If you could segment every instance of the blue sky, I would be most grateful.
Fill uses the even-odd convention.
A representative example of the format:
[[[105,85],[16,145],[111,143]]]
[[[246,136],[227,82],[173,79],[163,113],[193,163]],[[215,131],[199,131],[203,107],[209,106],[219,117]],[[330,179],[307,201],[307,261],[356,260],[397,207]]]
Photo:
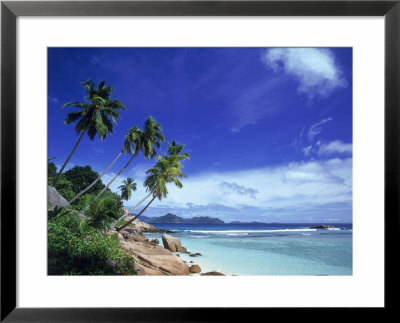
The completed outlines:
[[[55,163],[59,166],[64,162],[78,138],[72,125],[66,126],[63,121],[71,108],[60,109],[68,101],[84,101],[84,89],[80,83],[90,78],[97,83],[103,80],[114,87],[113,98],[119,99],[127,107],[112,134],[102,141],[97,137],[92,142],[85,136],[66,169],[76,165],[91,165],[94,170],[102,172],[121,150],[124,135],[133,124],[142,127],[146,118],[151,115],[161,124],[167,141],[175,140],[186,145],[185,149],[192,158],[184,163],[184,172],[190,177],[184,180],[184,188],[180,190],[171,185],[166,200],[154,202],[146,215],[159,216],[171,212],[183,217],[202,216],[218,217],[226,221],[232,220],[274,222],[352,222],[352,48],[49,48],[48,53],[48,156],[56,156]],[[133,177],[138,184],[138,189],[126,205],[131,207],[144,196],[145,171],[155,163],[138,157],[111,187],[115,192],[125,177]],[[123,166],[129,156],[123,156],[104,178],[104,183]],[[167,146],[165,142],[160,152],[164,154]]]

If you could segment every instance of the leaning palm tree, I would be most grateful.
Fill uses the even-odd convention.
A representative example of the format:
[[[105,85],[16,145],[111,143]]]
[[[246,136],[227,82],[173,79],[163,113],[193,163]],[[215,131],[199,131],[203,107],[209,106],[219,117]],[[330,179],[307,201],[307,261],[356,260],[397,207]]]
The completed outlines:
[[[147,205],[141,210],[139,214],[134,217],[126,223],[120,227],[115,230],[120,231],[138,218],[150,205],[157,197],[160,201],[168,195],[167,184],[168,183],[173,181],[178,188],[182,188],[183,186],[179,179],[183,177],[187,178],[187,176],[181,172],[182,165],[174,160],[168,157],[158,160],[157,164],[152,168],[145,173],[149,174],[144,183],[147,189],[153,196]]]
[[[153,117],[149,116],[145,122],[144,131],[136,127],[132,127],[129,135],[131,136],[130,141],[132,149],[132,156],[126,164],[110,181],[97,195],[91,203],[98,199],[103,193],[121,174],[129,165],[133,160],[139,153],[141,151],[145,159],[152,159],[157,155],[156,148],[160,148],[161,144],[164,140],[161,125],[157,123]],[[84,212],[90,207],[89,203],[84,210]]]
[[[85,134],[86,132],[91,140],[93,140],[97,134],[101,140],[105,140],[107,133],[113,133],[113,128],[116,123],[116,119],[121,119],[120,115],[117,110],[120,109],[125,110],[125,107],[120,100],[112,100],[110,96],[113,89],[111,86],[105,86],[105,82],[103,81],[96,87],[93,81],[89,80],[81,83],[85,88],[85,97],[88,102],[68,102],[61,107],[73,106],[79,109],[79,111],[69,112],[65,120],[66,125],[76,122],[75,129],[77,135],[80,135],[73,149],[62,166],[54,181],[53,187],[55,187],[63,171]]]
[[[133,143],[131,142],[135,136],[132,133],[136,131],[137,127],[135,127],[135,126],[130,129],[128,133],[124,138],[124,144],[121,151],[120,152],[113,161],[99,176],[99,177],[88,186],[80,192],[73,198],[67,203],[71,204],[78,198],[96,184],[108,171],[117,161],[122,155],[126,153],[130,154],[134,150],[132,145]]]
[[[180,161],[185,159],[189,159],[190,157],[188,153],[184,153],[180,154],[185,145],[181,144],[182,145],[177,145],[177,144],[173,139],[172,144],[168,143],[168,155],[162,155],[155,157],[158,159],[168,159],[171,165],[176,164],[179,169],[183,166],[180,163]],[[119,222],[120,221],[134,210],[153,194],[153,191],[150,191],[148,195],[147,195],[140,201],[134,206],[123,214],[120,218],[116,220],[111,224],[111,228],[113,228],[115,224]]]

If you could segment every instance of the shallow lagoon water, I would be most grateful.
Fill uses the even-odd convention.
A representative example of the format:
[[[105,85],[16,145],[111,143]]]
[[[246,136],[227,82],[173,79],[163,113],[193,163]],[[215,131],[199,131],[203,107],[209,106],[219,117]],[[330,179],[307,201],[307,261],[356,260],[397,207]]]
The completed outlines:
[[[337,228],[333,230],[323,230],[309,229],[314,224],[235,224],[213,225],[171,224],[156,224],[157,227],[176,231],[172,235],[180,239],[183,246],[192,253],[200,252],[203,256],[193,257],[183,253],[179,253],[182,260],[199,264],[203,272],[216,270],[228,275],[352,275],[352,224],[333,224]],[[162,246],[161,233],[149,233],[145,235],[150,239],[158,238]]]

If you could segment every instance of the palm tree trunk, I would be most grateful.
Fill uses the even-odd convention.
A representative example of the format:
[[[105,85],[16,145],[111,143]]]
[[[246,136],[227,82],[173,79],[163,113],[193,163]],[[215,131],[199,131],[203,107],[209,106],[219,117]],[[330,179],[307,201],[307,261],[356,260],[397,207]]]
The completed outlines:
[[[114,182],[116,178],[120,176],[120,175],[129,165],[136,156],[137,154],[137,152],[136,152],[127,163],[120,171],[117,175],[115,175],[113,179],[101,190],[98,194],[85,208],[83,212],[84,213],[87,211],[91,204],[99,198],[110,185]]]
[[[146,196],[138,203],[133,207],[126,212],[118,219],[111,224],[111,229],[114,228],[115,224],[119,222],[120,221],[132,211],[146,200],[154,191],[152,191]]]
[[[119,228],[116,229],[118,232],[125,228],[127,226],[139,217],[149,206],[154,200],[156,197],[156,195],[153,196],[153,197],[147,205],[143,208],[141,212],[132,219],[125,224]]]
[[[76,195],[75,197],[71,199],[68,203],[71,204],[79,197],[87,191],[97,183],[108,171],[116,162],[120,157],[122,155],[122,151],[121,151],[114,160],[99,177],[94,181],[87,187]]]
[[[56,188],[56,185],[58,181],[60,176],[70,159],[77,148],[85,133],[88,127],[82,132],[82,133],[74,147],[72,151],[65,162],[64,163],[59,172],[54,182],[53,187]]]

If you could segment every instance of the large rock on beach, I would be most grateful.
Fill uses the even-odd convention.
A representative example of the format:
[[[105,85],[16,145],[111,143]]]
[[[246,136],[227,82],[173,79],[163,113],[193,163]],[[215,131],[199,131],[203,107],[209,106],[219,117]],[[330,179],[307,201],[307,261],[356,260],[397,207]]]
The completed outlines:
[[[124,250],[140,263],[134,265],[140,274],[145,275],[189,275],[190,273],[188,265],[170,251],[160,246],[156,246],[149,243],[141,242],[121,241],[123,250]]]
[[[58,192],[54,187],[48,186],[48,206],[50,209],[54,209],[56,206],[60,207],[64,207],[69,205],[68,201],[62,196],[58,193]]]
[[[146,242],[147,240],[147,239],[143,234],[141,231],[127,227],[120,231],[120,233],[123,237],[125,241],[136,242]]]
[[[133,227],[138,230],[145,233],[146,232],[158,232],[162,233],[164,232],[168,232],[168,230],[164,229],[157,228],[154,226],[150,224],[143,222],[138,219],[137,219],[133,221],[130,226]],[[128,215],[123,219],[126,221],[128,221],[132,219],[134,217],[130,215]],[[124,211],[127,212],[127,211],[128,210]]]
[[[191,265],[189,269],[191,273],[200,273],[201,271],[201,269],[199,265],[195,264],[194,264],[192,265]]]
[[[158,245],[159,244],[159,240],[157,239],[152,239],[150,242],[153,244]]]
[[[162,240],[164,247],[165,248],[173,252],[182,252],[183,250],[180,240],[181,239],[165,234],[162,235]]]

